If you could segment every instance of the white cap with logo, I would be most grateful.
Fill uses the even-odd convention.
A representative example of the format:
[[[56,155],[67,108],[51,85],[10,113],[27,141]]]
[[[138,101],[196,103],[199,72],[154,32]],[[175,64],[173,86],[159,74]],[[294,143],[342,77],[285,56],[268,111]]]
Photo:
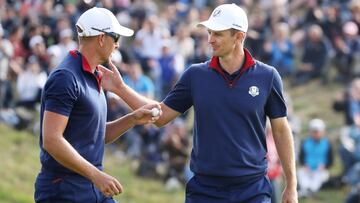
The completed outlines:
[[[233,3],[234,4],[223,4],[215,8],[208,20],[199,23],[198,26],[201,25],[206,27],[211,30],[216,31],[221,31],[230,29],[234,29],[239,30],[245,32],[247,32],[248,28],[248,24],[247,15],[244,10],[240,7]]]
[[[102,8],[94,7],[84,12],[79,18],[76,24],[80,29],[78,29],[78,35],[81,36],[85,37],[90,36],[96,36],[104,33],[102,31],[106,32],[110,33],[112,32],[118,34],[122,36],[132,36],[134,32],[134,31],[128,28],[121,25],[120,24],[113,13],[110,11],[104,8]]]

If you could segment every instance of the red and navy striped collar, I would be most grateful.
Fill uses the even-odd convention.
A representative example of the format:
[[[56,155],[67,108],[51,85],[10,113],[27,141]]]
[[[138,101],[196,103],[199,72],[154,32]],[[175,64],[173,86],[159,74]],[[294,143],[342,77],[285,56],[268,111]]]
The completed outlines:
[[[245,61],[241,68],[240,67],[240,72],[242,73],[249,69],[255,65],[255,62],[249,51],[245,48],[244,49],[245,57]],[[222,72],[223,70],[219,62],[219,57],[215,56],[214,55],[211,59],[209,66],[210,68],[214,69],[218,72]]]
[[[245,72],[251,68],[255,65],[255,62],[253,58],[249,52],[246,48],[244,48],[245,58],[245,60],[241,68],[240,67],[240,72],[237,77],[233,80],[229,80],[228,77],[226,77],[224,69],[221,66],[219,61],[219,57],[215,56],[212,57],[209,64],[209,68],[213,69],[214,70],[220,74],[227,82],[229,86],[230,87],[232,88],[236,82],[244,72]]]
[[[69,54],[75,58],[77,58],[79,54],[82,58],[82,67],[83,71],[84,71],[92,75],[96,78],[97,83],[99,92],[101,91],[101,86],[102,74],[99,70],[98,66],[96,66],[95,71],[96,72],[92,72],[92,70],[88,62],[87,58],[78,51],[76,50],[71,50]]]

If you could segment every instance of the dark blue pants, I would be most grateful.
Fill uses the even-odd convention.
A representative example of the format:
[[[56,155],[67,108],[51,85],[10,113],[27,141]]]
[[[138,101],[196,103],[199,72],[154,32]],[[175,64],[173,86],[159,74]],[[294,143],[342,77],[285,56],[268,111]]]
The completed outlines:
[[[271,196],[272,190],[270,182],[267,177],[263,176],[257,178],[253,180],[249,180],[245,182],[237,182],[230,180],[220,180],[217,178],[214,180],[207,178],[194,176],[186,185],[186,198],[185,203],[271,203]]]
[[[34,197],[36,203],[115,203],[117,202],[110,197],[106,197],[88,180],[80,176],[66,176],[47,175],[40,173],[37,178],[35,184],[35,192]]]

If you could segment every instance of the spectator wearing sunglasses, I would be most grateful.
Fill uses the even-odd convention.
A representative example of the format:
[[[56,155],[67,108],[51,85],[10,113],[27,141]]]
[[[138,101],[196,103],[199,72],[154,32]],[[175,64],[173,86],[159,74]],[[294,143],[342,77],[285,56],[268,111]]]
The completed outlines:
[[[40,142],[40,158],[42,167],[35,184],[35,202],[96,202],[111,203],[116,201],[111,197],[122,192],[123,188],[118,180],[104,172],[102,163],[104,152],[104,145],[115,140],[127,130],[136,125],[150,123],[156,121],[158,117],[152,117],[150,109],[156,107],[160,109],[160,105],[156,104],[147,105],[112,122],[106,122],[107,112],[107,105],[104,92],[101,86],[101,78],[102,74],[99,70],[100,65],[108,62],[113,51],[119,47],[120,36],[129,36],[133,35],[133,30],[120,25],[115,16],[107,9],[94,7],[81,14],[76,24],[78,34],[79,50],[70,51],[60,64],[52,71],[45,85],[42,96]]]

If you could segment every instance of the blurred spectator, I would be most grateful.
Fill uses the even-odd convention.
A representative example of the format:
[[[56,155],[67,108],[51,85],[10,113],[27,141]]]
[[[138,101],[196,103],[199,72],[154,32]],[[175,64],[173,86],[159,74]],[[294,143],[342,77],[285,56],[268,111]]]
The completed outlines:
[[[357,35],[360,36],[360,1],[358,0],[352,0],[352,1],[350,5],[351,17],[351,21],[352,21],[357,25],[358,31]]]
[[[77,44],[73,39],[73,32],[70,28],[66,28],[66,29],[61,30],[59,34],[60,41],[59,42],[56,46],[59,48],[60,52],[59,59],[57,60],[62,60],[68,53],[69,51],[77,49]]]
[[[210,49],[208,47],[207,37],[205,36],[204,36],[199,39],[199,40],[197,48],[195,50],[194,57],[193,55],[192,63],[200,63],[209,59],[210,57]]]
[[[37,59],[40,65],[42,71],[43,70],[44,70],[48,72],[49,66],[49,57],[47,53],[46,46],[43,37],[39,35],[35,35],[37,36],[32,37],[29,42],[29,48],[30,46],[32,56],[38,57],[37,58]]]
[[[333,161],[332,150],[332,146],[330,142],[326,136],[326,132],[325,123],[320,119],[312,119],[309,123],[309,135],[303,141],[301,145],[300,158],[300,162],[301,166],[298,170],[298,181],[300,189],[299,192],[299,196],[302,197],[310,196],[318,191],[321,187],[329,178],[329,173],[328,168],[332,165]]]
[[[35,105],[40,102],[40,97],[42,88],[45,84],[47,78],[47,74],[43,71],[42,71],[38,60],[35,56],[31,56],[28,61],[26,65],[25,70],[20,72],[18,75],[17,84],[17,89],[16,87],[18,98],[17,106],[21,106],[30,109],[35,109]]]
[[[293,74],[295,70],[294,63],[294,56],[295,48],[289,38],[289,24],[281,22],[275,26],[274,41],[265,43],[264,47],[265,53],[269,55],[269,63],[276,68],[282,77],[289,76]]]
[[[65,1],[64,4],[64,12],[69,18],[71,24],[70,27],[73,28],[73,33],[76,33],[76,25],[75,27],[76,22],[80,15],[80,12],[77,10],[75,2],[67,1]]]
[[[360,201],[360,162],[357,162],[351,169],[347,175],[345,176],[344,180],[351,185],[351,190],[347,196],[345,202],[348,203],[359,203]]]
[[[360,154],[359,156],[360,150],[360,131],[358,127],[353,126],[351,127],[346,127],[342,129],[340,139],[341,143],[340,150],[340,156],[342,160],[343,164],[343,174],[342,181],[349,184],[351,186],[351,190],[348,195],[345,202],[348,203],[358,203],[360,199]]]
[[[329,46],[327,41],[323,34],[321,27],[317,25],[313,25],[309,27],[307,38],[304,41],[304,48],[301,61],[299,64],[298,69],[294,78],[292,85],[298,85],[303,84],[314,78],[321,78],[321,77],[325,78],[324,72],[328,71],[326,66],[329,58]]]
[[[75,32],[71,29],[71,22],[69,18],[65,15],[63,14],[59,16],[57,21],[56,24],[56,29],[54,34],[50,33],[52,38],[53,37],[56,38],[55,42],[52,42],[52,44],[54,44],[61,41],[61,35],[66,36],[71,35],[71,37],[73,36],[73,33],[76,33],[78,32],[75,30]],[[72,30],[71,34],[70,33],[70,32],[65,30],[69,29]],[[62,34],[61,33],[62,31],[66,31]],[[73,28],[73,29],[77,29],[76,28],[76,25],[75,28]]]
[[[41,5],[41,7],[39,15],[40,20],[40,24],[42,27],[42,31],[44,36],[51,37],[49,36],[55,35],[56,29],[57,20],[55,14],[54,16],[54,11],[53,6],[55,1],[49,0],[44,0]]]
[[[130,61],[129,66],[127,70],[127,75],[124,76],[124,82],[137,92],[146,97],[150,98],[154,98],[154,85],[151,79],[145,75],[143,74],[141,66],[139,62],[135,60],[131,60],[133,61]]]
[[[326,37],[327,37],[330,41],[333,46],[336,44],[334,44],[337,38],[341,37],[342,34],[341,29],[342,23],[340,18],[338,9],[335,3],[332,5],[328,5],[330,6],[324,8],[324,21],[320,24]]]
[[[14,52],[13,47],[10,41],[5,38],[4,37],[4,31],[0,23],[0,110],[3,108],[7,99],[7,95],[6,97],[8,91],[12,91],[9,89],[10,83],[9,85],[8,78],[9,64]]]
[[[359,162],[360,162],[360,132],[358,127],[353,126],[351,127],[346,127],[342,129],[340,137],[341,144],[340,149],[340,155],[343,165],[343,175],[346,176],[354,165]]]
[[[51,45],[47,50],[47,54],[49,58],[49,64],[48,71],[49,73],[60,63],[62,58],[61,57],[61,51],[60,47],[56,45]]]
[[[360,127],[360,79],[358,78],[357,78],[352,81],[349,94],[348,102],[347,106],[348,105],[347,113],[350,120],[350,123],[348,124],[353,124],[357,127]]]
[[[136,131],[141,137],[141,144],[139,149],[141,150],[140,164],[137,170],[137,175],[144,177],[158,177],[162,175],[159,171],[159,166],[161,166],[163,161],[163,157],[162,156],[160,147],[161,137],[160,129],[152,125],[148,124],[143,126],[137,126]],[[134,137],[133,135],[128,137]],[[135,138],[130,138],[133,139]]]
[[[41,26],[37,24],[32,24],[34,25],[30,25],[30,26],[25,32],[27,33],[23,36],[23,40],[22,40],[24,47],[28,50],[30,50],[31,49],[29,45],[30,39],[35,36],[37,35],[41,35],[42,33]]]
[[[343,34],[343,38],[337,38],[335,42],[336,57],[335,64],[338,71],[338,80],[346,83],[350,81],[354,76],[354,70],[356,58],[360,56],[360,44],[357,25],[353,21],[349,21],[344,24],[342,28]]]
[[[258,4],[263,11],[264,12],[268,15],[269,21],[271,25],[271,28],[275,28],[276,30],[276,24],[278,24],[280,22],[284,22],[286,18],[287,20],[288,15],[288,11],[287,7],[288,1],[286,0],[276,0],[270,1],[264,0],[260,0],[260,1]]]
[[[350,125],[354,125],[354,118],[358,116],[356,115],[359,114],[359,110],[360,94],[360,78],[356,78],[351,82],[350,86],[345,88],[342,92],[337,94],[335,99],[333,103],[333,108],[334,110],[339,112],[343,112],[345,120],[345,125],[350,126]]]
[[[24,28],[20,26],[16,26],[10,30],[9,37],[9,41],[12,43],[14,50],[13,58],[18,58],[16,57],[25,58],[29,55],[29,53],[27,49],[26,50],[22,42],[23,34],[24,36]]]
[[[310,25],[315,24],[319,24],[321,21],[323,17],[323,12],[319,4],[320,4],[320,2],[316,0],[306,0],[305,3],[306,10],[305,11],[304,21],[302,23],[301,21],[301,26],[306,28],[307,27]]]
[[[269,34],[269,27],[266,23],[266,15],[260,10],[255,12],[253,17],[249,17],[251,27],[249,29],[247,35],[246,46],[252,54],[254,58],[268,62],[269,62],[269,56],[266,58],[264,58],[264,51],[263,49],[265,41],[267,34]]]
[[[180,117],[171,124],[167,126],[163,134],[163,138],[161,143],[163,151],[168,155],[168,161],[167,159],[169,165],[167,174],[165,178],[168,181],[174,181],[170,178],[175,178],[181,183],[185,184],[184,173],[185,167],[188,161],[189,151],[189,139],[185,123]]]
[[[340,157],[343,164],[343,176],[346,177],[350,172],[355,165],[360,162],[360,131],[358,127],[353,126],[351,127],[346,127],[342,129],[340,136],[341,145],[340,148]]]
[[[190,65],[190,60],[194,54],[195,44],[194,40],[190,37],[190,27],[184,24],[181,24],[177,26],[176,34],[173,38],[172,37],[170,42],[172,46],[171,47],[172,51],[177,54],[178,54],[183,57],[185,62],[184,66],[188,66],[189,63]],[[180,70],[183,71],[184,67]]]
[[[163,99],[171,89],[177,80],[177,72],[175,67],[176,65],[176,58],[175,54],[171,51],[170,42],[171,41],[165,40],[163,42],[162,50],[162,54],[160,58],[159,59],[159,63],[161,70],[160,84],[160,93],[159,95],[161,99]]]
[[[163,43],[163,31],[159,29],[158,24],[158,18],[154,15],[149,17],[144,21],[143,25],[140,30],[136,34],[134,43],[135,47],[135,51],[145,74],[151,77],[151,79],[156,80],[160,75],[160,68],[158,64],[158,60],[161,55],[161,51]]]

